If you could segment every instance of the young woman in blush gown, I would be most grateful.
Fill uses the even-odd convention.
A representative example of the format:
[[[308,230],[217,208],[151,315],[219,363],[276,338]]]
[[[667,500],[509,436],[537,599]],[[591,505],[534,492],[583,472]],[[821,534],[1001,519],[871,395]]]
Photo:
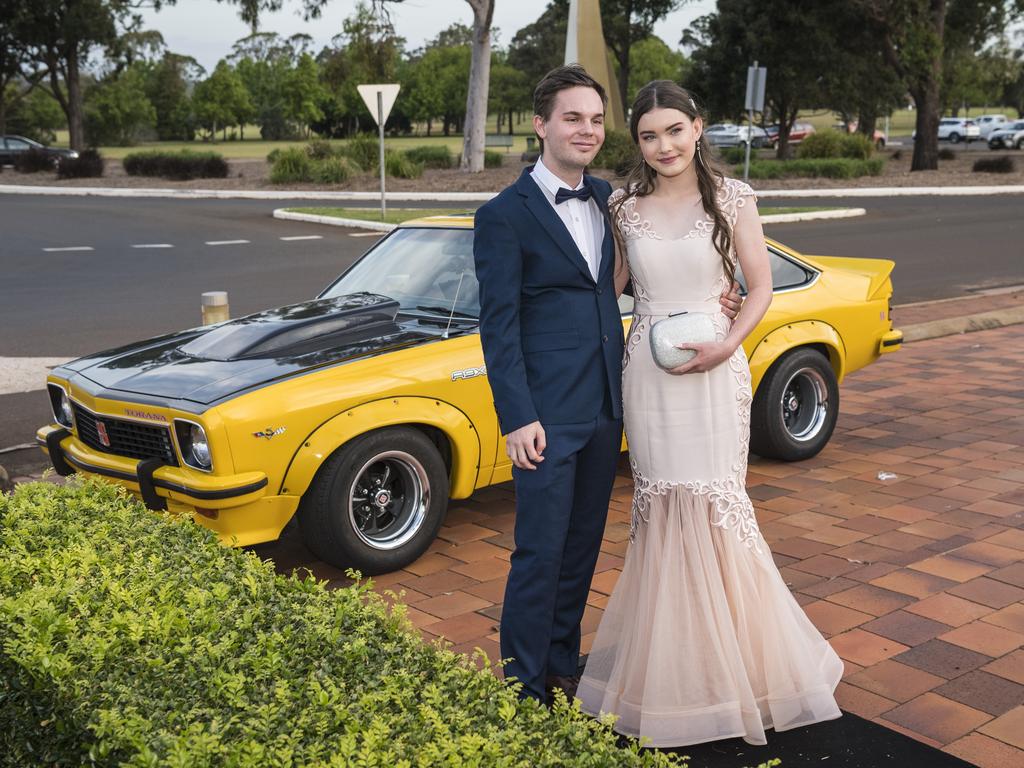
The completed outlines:
[[[776,568],[745,489],[752,394],[748,362],[741,344],[762,318],[772,299],[771,270],[753,191],[747,184],[723,176],[713,163],[693,96],[671,81],[654,81],[640,90],[632,108],[630,130],[640,154],[624,188],[612,194],[608,206],[621,252],[616,287],[620,292],[631,278],[636,306],[623,362],[624,418],[635,485],[630,542],[623,570],[605,611],[576,694],[586,712],[617,714],[616,730],[656,747],[673,747],[734,737],[765,745],[765,729],[785,730],[841,716],[833,693],[843,673],[842,662],[795,601]],[[690,361],[668,372],[655,364],[648,338],[652,323],[680,312],[709,313],[716,332],[715,341],[681,346],[697,352]],[[749,290],[742,310],[732,323],[721,313],[718,298],[737,270],[741,268]]]

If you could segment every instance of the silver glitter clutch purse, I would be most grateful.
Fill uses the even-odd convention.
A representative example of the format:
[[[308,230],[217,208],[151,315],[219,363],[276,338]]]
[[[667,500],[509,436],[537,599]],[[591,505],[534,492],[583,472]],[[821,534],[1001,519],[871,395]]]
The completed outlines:
[[[651,327],[649,337],[653,359],[659,367],[669,370],[679,367],[693,358],[696,354],[694,350],[680,349],[676,345],[688,343],[703,343],[715,341],[716,332],[710,315],[703,313],[693,313],[683,312],[655,322]]]

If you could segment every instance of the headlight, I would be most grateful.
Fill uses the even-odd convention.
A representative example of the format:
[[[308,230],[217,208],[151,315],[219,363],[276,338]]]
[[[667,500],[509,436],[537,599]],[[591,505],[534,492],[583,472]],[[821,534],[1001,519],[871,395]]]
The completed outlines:
[[[51,402],[51,407],[55,421],[62,426],[68,429],[73,428],[73,416],[71,404],[68,396],[65,390],[60,386],[53,384],[48,384],[48,390]]]
[[[207,438],[203,427],[196,423],[180,420],[175,420],[175,430],[182,459],[187,466],[204,471],[212,471],[212,457]]]

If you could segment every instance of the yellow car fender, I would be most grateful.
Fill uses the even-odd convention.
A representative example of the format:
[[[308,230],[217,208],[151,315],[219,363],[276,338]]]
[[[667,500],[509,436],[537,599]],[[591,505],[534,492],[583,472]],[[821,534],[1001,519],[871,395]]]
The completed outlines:
[[[316,473],[325,461],[339,448],[359,436],[383,428],[393,426],[428,426],[438,430],[447,437],[451,451],[450,494],[451,498],[467,498],[476,488],[481,452],[480,441],[476,429],[465,413],[449,403],[435,398],[411,397],[395,397],[372,401],[349,409],[328,420],[307,437],[293,458],[287,470],[281,490],[282,494],[301,495],[308,489]]]
[[[823,345],[827,350],[829,360],[839,382],[844,378],[846,366],[846,350],[840,335],[831,325],[820,321],[803,321],[784,325],[766,334],[749,353],[749,363],[755,392],[762,378],[774,362],[790,349],[811,345]]]

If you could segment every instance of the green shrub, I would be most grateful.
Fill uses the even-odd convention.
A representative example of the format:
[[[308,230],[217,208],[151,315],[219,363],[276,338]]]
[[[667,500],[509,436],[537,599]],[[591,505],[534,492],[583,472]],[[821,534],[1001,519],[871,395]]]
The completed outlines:
[[[724,162],[731,164],[744,163],[746,158],[746,151],[745,147],[726,147],[718,150],[720,155]],[[751,157],[752,162],[757,157],[756,153],[752,152]]]
[[[105,165],[105,161],[96,149],[87,149],[80,153],[78,158],[61,157],[58,162],[57,173],[58,178],[94,178],[103,176]]]
[[[493,150],[485,150],[484,155],[484,168],[500,168],[503,164],[503,153]]]
[[[797,157],[804,159],[847,158],[865,160],[869,159],[874,152],[874,146],[870,139],[862,134],[857,133],[847,134],[834,130],[825,130],[807,136],[800,144],[797,150]]]
[[[341,153],[350,158],[364,171],[378,170],[379,162],[379,138],[372,134],[360,134],[347,141],[341,148]]]
[[[433,145],[429,146],[421,146],[412,148],[404,151],[406,155],[413,162],[422,164],[425,168],[444,169],[452,168],[453,162],[453,157],[447,146],[441,145]]]
[[[212,531],[170,514],[149,512],[119,487],[99,482],[73,482],[63,487],[45,483],[21,485],[13,495],[0,494],[0,765],[199,766],[561,766],[570,764],[612,768],[679,764],[677,758],[631,745],[622,749],[608,727],[559,702],[551,712],[532,701],[521,702],[497,678],[454,653],[424,644],[408,625],[401,605],[392,610],[364,583],[332,591],[314,579],[284,578],[251,552],[221,547]]]
[[[953,150],[947,147],[948,148],[943,148],[938,151],[937,155],[939,160],[953,160],[957,158],[957,153]]]
[[[122,162],[127,175],[165,178],[175,180],[187,180],[199,178],[226,178],[229,171],[228,164],[221,154],[213,152],[200,152],[189,150],[174,152],[154,150],[127,154]]]
[[[361,171],[350,158],[344,157],[330,157],[315,164],[314,178],[317,183],[326,184],[339,184],[347,181]]]
[[[385,171],[387,175],[398,178],[415,179],[422,176],[424,166],[420,163],[415,162],[403,153],[392,150],[387,150],[385,154]],[[378,164],[374,161],[373,170],[379,172]]]
[[[283,150],[279,147],[272,149],[266,156],[266,161],[272,165],[280,155]]]
[[[27,174],[55,170],[56,158],[42,151],[33,148],[25,151],[14,154],[13,164],[16,171]]]
[[[278,153],[273,160],[270,175],[271,182],[275,184],[285,183],[306,182],[312,181],[315,168],[315,164],[303,147],[292,147],[274,151]]]
[[[1012,173],[1016,170],[1015,159],[1007,155],[996,157],[979,158],[975,161],[972,167],[972,172],[997,173]]]
[[[867,175],[874,176],[880,175],[884,166],[884,160],[877,158],[866,160],[859,160],[848,158],[827,158],[823,159],[800,159],[784,161],[770,160],[750,161],[749,177],[755,179],[770,179],[792,177],[854,178]],[[742,165],[738,165],[733,170],[738,176],[744,171]]]
[[[313,139],[306,146],[307,153],[313,160],[325,160],[329,158],[334,157],[337,153],[334,147],[326,139]]]
[[[639,156],[639,151],[634,144],[628,131],[622,130],[606,130],[605,140],[600,151],[593,162],[593,167],[609,169],[623,175]]]

